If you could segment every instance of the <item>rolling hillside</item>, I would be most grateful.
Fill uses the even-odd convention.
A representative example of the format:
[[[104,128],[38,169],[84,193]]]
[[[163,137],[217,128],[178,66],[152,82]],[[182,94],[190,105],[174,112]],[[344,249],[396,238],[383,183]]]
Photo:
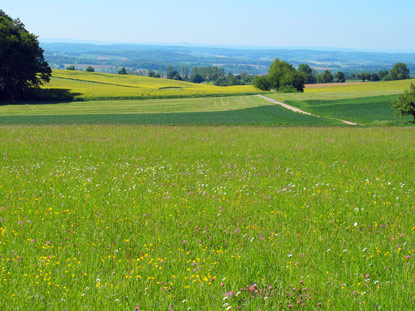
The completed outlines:
[[[304,93],[290,94],[280,94],[276,93],[268,95],[277,100],[282,101],[296,107],[306,111],[320,116],[343,119],[371,126],[390,125],[413,126],[412,117],[408,116],[401,117],[396,115],[396,111],[391,108],[392,104],[404,90],[408,89],[411,83],[415,83],[415,80],[401,80],[397,81],[357,83],[339,85],[335,84],[328,84],[306,88]]]
[[[37,95],[41,98],[49,98],[55,96],[66,96],[70,99],[81,100],[112,99],[129,99],[152,98],[198,97],[207,96],[229,95],[242,94],[256,94],[262,92],[249,85],[245,86],[239,86],[221,87],[203,84],[197,84],[181,81],[126,75],[122,75],[102,73],[93,73],[77,71],[53,70],[53,75],[51,81],[43,87]]]

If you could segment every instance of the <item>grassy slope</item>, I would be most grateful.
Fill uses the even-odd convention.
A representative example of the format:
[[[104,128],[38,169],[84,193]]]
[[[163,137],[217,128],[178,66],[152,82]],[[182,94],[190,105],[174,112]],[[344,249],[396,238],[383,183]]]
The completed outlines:
[[[371,97],[383,95],[393,95],[402,93],[404,90],[408,89],[410,84],[415,82],[415,80],[403,80],[399,81],[377,82],[371,82],[360,84],[347,84],[339,86],[329,86],[314,88],[306,88],[304,93],[288,94],[276,94],[270,95],[274,98],[282,101],[289,100],[320,100],[343,99],[348,98]]]
[[[26,115],[0,116],[0,124],[102,124],[146,124],[169,125],[247,125],[270,126],[288,126],[340,125],[338,121],[295,113],[276,105],[264,105],[255,107],[235,110],[222,111],[184,112],[174,113],[175,112],[164,113],[144,113],[136,114],[132,113],[102,114],[78,114],[67,115],[63,114],[47,115]]]
[[[410,80],[404,80],[381,82],[370,82],[358,84],[354,83],[342,85],[337,85],[333,87],[329,86],[325,86],[317,88],[310,88],[306,89],[306,93],[310,94],[315,93],[376,93],[376,95],[383,95],[400,93],[409,88],[410,83],[415,83],[414,79]]]
[[[270,97],[287,103],[302,109],[319,115],[343,119],[369,125],[413,125],[411,117],[397,117],[394,110],[390,108],[393,102],[399,94],[409,87],[410,83],[414,83],[415,80],[404,80],[402,81],[378,82],[374,83],[354,84],[330,87],[323,87],[306,89],[304,93],[300,94],[271,94]]]
[[[81,98],[95,100],[89,101],[37,105],[29,104],[0,106],[0,116],[5,116],[0,120],[1,124],[30,123],[95,123],[180,124],[221,124],[244,125],[248,124],[265,125],[333,124],[338,123],[320,118],[309,118],[286,111],[278,107],[261,107],[270,104],[263,100],[249,95],[223,98],[189,98],[153,100],[125,100],[138,95],[150,96],[160,92],[166,96],[182,96],[202,94],[218,95],[218,91],[231,93],[237,90],[249,90],[252,86],[234,87],[217,87],[170,80],[143,77],[56,70],[51,85],[58,90],[66,89],[79,94]],[[389,124],[406,125],[409,118],[398,119],[393,110],[388,108],[392,102],[398,94],[414,80],[358,84],[313,88],[306,89],[304,94],[268,94],[269,96],[322,116],[333,117],[370,125],[384,125]],[[123,100],[96,100],[100,97],[115,98],[123,98]],[[135,116],[122,116],[128,113]],[[173,115],[164,116],[165,112]]]
[[[236,96],[234,97],[216,97],[194,98],[168,99],[130,100],[82,101],[78,102],[62,103],[55,103],[34,105],[33,103],[14,105],[0,106],[0,116],[27,115],[60,115],[93,114],[131,114],[154,113],[172,113],[195,112],[221,111],[244,109],[266,105],[270,104],[256,96]]]
[[[45,85],[44,89],[53,91],[60,90],[67,90],[73,94],[75,99],[109,99],[151,97],[176,97],[195,96],[218,95],[227,95],[251,93],[259,93],[259,91],[252,86],[242,86],[220,87],[203,84],[196,84],[187,82],[136,76],[99,73],[92,73],[76,71],[54,70],[51,82]],[[41,91],[40,96],[48,96]]]
[[[396,116],[396,111],[391,108],[391,104],[397,97],[397,95],[391,95],[389,96],[382,96],[344,99],[334,100],[323,100],[287,101],[287,103],[311,112],[318,115],[333,117],[370,125],[394,125],[405,124],[410,125],[413,120],[411,116],[402,117]]]
[[[196,98],[168,99],[85,101],[65,103],[47,104],[8,105],[0,107],[0,124],[101,124],[105,123],[132,124],[207,125],[259,125],[270,126],[293,125],[335,125],[340,123],[329,119],[306,116],[292,112],[275,105],[270,105],[267,101],[255,96],[233,96],[230,97]]]
[[[5,310],[133,310],[138,303],[140,310],[166,310],[171,306],[178,310],[224,310],[229,306],[234,310],[287,310],[290,303],[298,310],[412,310],[414,305],[415,289],[413,285],[415,240],[413,219],[415,178],[410,172],[415,161],[415,131],[410,129],[328,129],[292,128],[287,129],[203,127],[76,126],[45,127],[0,127],[0,293],[0,309]],[[249,291],[236,293],[255,282],[269,299]],[[225,292],[234,291],[234,296],[224,300]]]

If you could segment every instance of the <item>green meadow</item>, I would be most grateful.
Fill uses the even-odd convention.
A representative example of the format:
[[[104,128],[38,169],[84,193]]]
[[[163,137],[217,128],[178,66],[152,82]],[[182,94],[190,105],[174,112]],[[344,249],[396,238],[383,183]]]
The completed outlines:
[[[346,120],[369,126],[414,126],[413,117],[409,116],[400,117],[396,115],[396,111],[391,108],[392,104],[404,90],[409,89],[410,84],[415,82],[415,80],[399,80],[401,81],[378,82],[373,82],[327,86],[310,88],[306,88],[304,93],[290,94],[266,94],[270,97],[319,116]]]
[[[235,96],[229,97],[192,98],[172,99],[95,101],[46,104],[23,103],[19,105],[11,105],[0,107],[0,124],[56,124],[138,124],[169,125],[242,125],[275,126],[332,125],[341,124],[338,121],[295,113],[276,105],[270,103],[256,96]]]
[[[75,73],[84,76],[65,77],[52,81],[77,81],[55,86],[66,94],[82,94],[69,100],[25,102],[0,106],[0,310],[350,310],[410,310],[414,304],[415,226],[413,219],[415,178],[409,173],[415,161],[415,129],[410,118],[397,118],[390,106],[409,82],[333,86],[306,90],[303,94],[265,94],[270,97],[315,114],[311,116],[293,112],[258,97],[229,92],[233,96],[192,98],[176,89],[175,98],[144,99],[121,91],[141,82],[125,77]],[[346,125],[335,119],[354,121],[358,126]],[[118,90],[113,99],[107,99],[114,87]]]
[[[415,132],[411,129],[389,128],[334,128],[184,127],[94,125],[71,126],[4,126],[0,128],[0,290],[2,294],[0,309],[61,310],[279,310],[283,309],[306,310],[409,310],[414,304],[414,274],[415,226],[413,219],[415,178],[410,172],[415,161]]]
[[[410,125],[413,120],[412,116],[401,117],[396,115],[395,110],[391,108],[391,103],[398,99],[397,95],[382,96],[355,98],[331,100],[325,100],[285,101],[289,104],[318,115],[343,119],[367,125]]]

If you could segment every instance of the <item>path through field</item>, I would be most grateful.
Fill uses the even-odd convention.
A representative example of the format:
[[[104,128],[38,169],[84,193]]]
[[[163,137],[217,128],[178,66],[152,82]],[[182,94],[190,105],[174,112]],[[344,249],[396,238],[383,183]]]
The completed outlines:
[[[309,113],[293,106],[280,102],[266,96],[262,95],[255,95],[257,96],[272,103],[282,106],[282,107],[292,111],[295,112],[304,114],[317,117],[321,117],[321,116]],[[343,122],[344,124],[351,125],[357,125],[359,124],[350,121],[332,118],[330,118]]]

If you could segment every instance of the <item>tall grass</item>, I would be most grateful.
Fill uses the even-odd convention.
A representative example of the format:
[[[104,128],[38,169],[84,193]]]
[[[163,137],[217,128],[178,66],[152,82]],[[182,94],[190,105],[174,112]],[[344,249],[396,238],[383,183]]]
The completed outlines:
[[[413,219],[415,179],[411,173],[415,159],[415,131],[408,129],[284,128],[109,126],[14,126],[0,129],[0,309],[5,310],[211,310],[276,310],[285,309],[308,310],[411,310],[414,304],[414,271],[415,227]]]

